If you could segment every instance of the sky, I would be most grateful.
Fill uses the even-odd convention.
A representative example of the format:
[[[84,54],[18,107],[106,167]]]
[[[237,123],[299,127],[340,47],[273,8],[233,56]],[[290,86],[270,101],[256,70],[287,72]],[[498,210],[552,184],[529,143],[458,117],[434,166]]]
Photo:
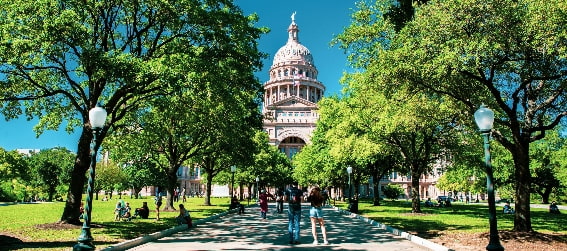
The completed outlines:
[[[235,4],[241,7],[245,15],[255,13],[259,15],[258,27],[268,27],[271,31],[260,38],[259,43],[259,50],[268,54],[268,58],[264,60],[263,70],[255,74],[263,84],[269,79],[268,72],[273,60],[273,56],[287,41],[287,29],[291,22],[291,14],[296,12],[295,21],[299,28],[299,41],[310,50],[319,73],[318,78],[326,87],[325,95],[327,96],[340,93],[341,87],[339,80],[344,72],[349,70],[345,52],[336,46],[331,47],[330,42],[337,35],[343,32],[344,28],[349,25],[351,12],[355,7],[355,0],[235,0]],[[64,147],[72,151],[76,151],[80,132],[80,127],[73,134],[69,134],[62,129],[58,131],[46,131],[37,139],[33,127],[37,124],[37,120],[28,121],[24,118],[7,121],[0,114],[0,147],[7,150],[24,149],[46,149],[56,147]]]

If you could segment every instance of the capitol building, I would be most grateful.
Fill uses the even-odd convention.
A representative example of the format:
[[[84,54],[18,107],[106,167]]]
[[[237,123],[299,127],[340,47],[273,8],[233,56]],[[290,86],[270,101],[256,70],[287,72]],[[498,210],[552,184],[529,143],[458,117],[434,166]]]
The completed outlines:
[[[300,43],[299,36],[299,28],[293,14],[291,22],[288,28],[288,39],[285,45],[276,52],[272,65],[269,71],[269,80],[263,84],[265,91],[262,110],[264,117],[263,130],[268,133],[270,144],[277,146],[279,150],[287,155],[290,159],[301,150],[303,146],[310,142],[310,138],[318,118],[318,108],[317,103],[324,96],[325,86],[317,80],[318,72],[309,49]]]

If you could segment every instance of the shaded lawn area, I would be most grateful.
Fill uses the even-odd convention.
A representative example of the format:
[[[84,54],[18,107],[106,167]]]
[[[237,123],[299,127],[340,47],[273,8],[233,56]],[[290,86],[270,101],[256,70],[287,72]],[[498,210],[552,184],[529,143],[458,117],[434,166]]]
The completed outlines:
[[[379,222],[426,238],[436,236],[443,232],[468,232],[475,233],[488,232],[489,227],[488,212],[488,205],[484,203],[473,203],[469,204],[459,203],[453,203],[452,207],[446,208],[430,207],[426,207],[422,204],[422,214],[415,214],[411,213],[411,201],[400,200],[396,201],[381,201],[381,206],[373,206],[371,200],[360,200],[359,205],[359,214]],[[567,216],[564,211],[563,214],[557,215],[550,214],[547,209],[539,208],[531,208],[532,228],[537,232],[546,233],[559,233],[567,236]],[[496,209],[498,226],[498,230],[513,230],[514,214],[502,214],[502,205],[498,204]],[[337,202],[337,206],[347,211],[348,204]]]
[[[16,204],[8,203],[0,203],[0,250],[12,250],[17,249],[21,250],[41,248],[43,250],[68,250],[76,244],[83,225],[57,224],[62,214],[64,207],[64,202],[54,202],[52,203]],[[131,221],[114,221],[114,207],[120,199],[114,198],[108,201],[93,200],[93,206],[91,228],[91,232],[94,238],[94,244],[98,249],[176,226],[175,219],[179,211],[160,211],[160,220],[156,221],[155,207],[153,197],[148,197],[141,199],[131,199],[123,196],[123,200],[130,203],[133,215],[136,207],[141,207],[144,201],[148,203],[150,210],[149,219],[136,218]],[[229,198],[211,198],[211,206],[203,206],[204,198],[194,197],[187,200],[184,204],[190,211],[193,220],[202,219],[226,211],[229,205]],[[178,208],[179,202],[175,202],[174,207]]]

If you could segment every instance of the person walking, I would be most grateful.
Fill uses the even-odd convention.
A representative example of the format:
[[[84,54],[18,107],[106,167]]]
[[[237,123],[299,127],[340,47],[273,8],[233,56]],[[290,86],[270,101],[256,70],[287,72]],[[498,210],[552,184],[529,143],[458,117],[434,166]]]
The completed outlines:
[[[276,192],[276,208],[277,213],[283,213],[284,194],[283,189],[279,188],[278,188]]]
[[[284,198],[288,203],[288,232],[290,241],[288,242],[291,244],[300,244],[299,239],[301,212],[302,192],[297,187],[297,182],[294,182],[290,188],[286,190]]]
[[[158,188],[158,192],[157,190],[155,199],[156,211],[156,221],[159,221],[160,219],[160,208],[162,204],[162,198]]]
[[[274,196],[269,193],[266,192],[266,190],[262,189],[260,194],[259,197],[259,201],[261,216],[262,219],[266,219],[267,215],[268,207],[268,198],[274,198]]]
[[[324,223],[322,207],[325,200],[321,192],[319,187],[314,187],[311,191],[307,199],[311,204],[310,213],[310,217],[312,230],[312,234],[314,239],[313,244],[316,245],[318,244],[317,232],[316,228],[318,223],[321,229],[322,235],[324,240],[323,244],[328,245],[325,223]]]

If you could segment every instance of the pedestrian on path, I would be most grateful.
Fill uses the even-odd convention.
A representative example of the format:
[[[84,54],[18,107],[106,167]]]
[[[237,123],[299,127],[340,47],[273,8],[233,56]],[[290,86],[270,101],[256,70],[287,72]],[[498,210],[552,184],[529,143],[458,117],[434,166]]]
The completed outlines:
[[[162,200],[161,193],[158,187],[158,190],[156,192],[155,202],[156,208],[156,220],[160,221],[160,208],[162,204]]]
[[[311,203],[310,214],[311,226],[312,234],[314,239],[313,244],[316,245],[318,244],[317,231],[317,222],[321,229],[322,235],[324,240],[323,244],[328,245],[325,223],[324,223],[322,206],[325,199],[322,194],[319,187],[313,187],[307,199]]]
[[[288,232],[290,241],[288,242],[291,244],[300,244],[299,239],[300,226],[301,214],[301,207],[302,193],[297,187],[297,182],[294,182],[290,188],[285,192],[285,199],[288,203]]]
[[[284,194],[283,189],[279,188],[278,188],[276,192],[276,207],[277,213],[283,213]]]
[[[261,216],[262,219],[266,219],[268,208],[268,198],[272,198],[273,200],[274,196],[272,194],[268,193],[267,193],[265,189],[262,189],[260,194],[259,197],[260,212]]]

